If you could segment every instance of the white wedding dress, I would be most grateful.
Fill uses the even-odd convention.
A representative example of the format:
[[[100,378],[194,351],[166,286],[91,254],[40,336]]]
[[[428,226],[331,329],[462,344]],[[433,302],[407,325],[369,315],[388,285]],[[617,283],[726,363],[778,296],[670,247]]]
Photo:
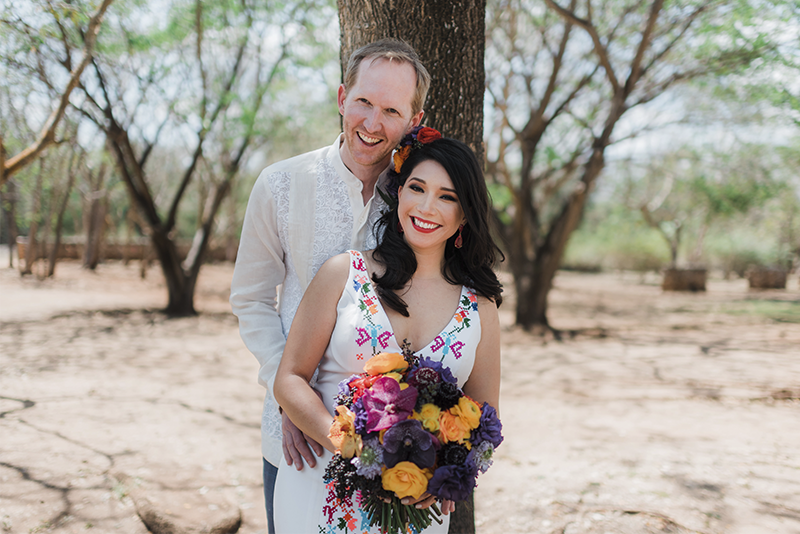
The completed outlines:
[[[319,367],[319,373],[315,388],[320,394],[331,415],[335,412],[334,397],[337,393],[339,382],[363,371],[364,363],[374,355],[383,352],[401,352],[400,344],[393,335],[391,325],[375,291],[360,252],[350,251],[349,280],[337,305],[337,321],[328,346]],[[339,501],[323,481],[324,471],[332,455],[326,450],[314,469],[305,464],[302,471],[298,471],[282,458],[276,483],[274,500],[276,534],[355,534],[378,533],[377,526],[370,529],[367,514],[358,507],[358,494],[352,499],[357,502]],[[449,323],[426,347],[416,353],[421,357],[429,357],[446,365],[458,380],[459,387],[463,387],[473,367],[476,349],[482,335],[476,296],[469,288],[462,287],[458,305]],[[449,517],[443,516],[443,525],[433,522],[424,534],[447,533]],[[297,324],[296,320],[291,328],[313,328],[314,325]]]

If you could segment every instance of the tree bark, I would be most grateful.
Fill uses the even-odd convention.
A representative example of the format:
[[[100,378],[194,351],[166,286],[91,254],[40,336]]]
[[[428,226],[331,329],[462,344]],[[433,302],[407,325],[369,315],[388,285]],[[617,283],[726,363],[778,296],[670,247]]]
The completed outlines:
[[[104,239],[105,229],[105,221],[108,203],[107,194],[104,185],[107,167],[104,163],[99,170],[96,183],[89,172],[90,192],[86,201],[88,206],[84,213],[85,219],[84,226],[86,230],[86,246],[84,252],[83,267],[90,270],[95,270],[101,258],[101,250]]]
[[[351,53],[361,46],[382,38],[392,37],[402,39],[414,47],[432,77],[431,85],[424,108],[423,124],[440,130],[443,135],[461,140],[471,146],[482,161],[483,155],[483,107],[485,80],[484,61],[485,35],[485,0],[478,0],[466,3],[453,1],[373,0],[338,0],[341,41],[341,59],[343,72]]]
[[[37,175],[35,187],[32,193],[32,200],[31,217],[28,234],[28,241],[25,250],[25,266],[23,269],[20,261],[21,274],[24,275],[32,274],[32,267],[38,256],[39,249],[37,237],[41,207],[43,180],[45,171],[44,164],[40,159],[40,167]]]
[[[76,167],[79,163],[75,161],[76,156],[73,151],[68,168],[68,177],[63,196],[59,209],[54,230],[54,238],[52,247],[49,254],[47,277],[54,276],[62,236],[63,222],[70,195],[74,184],[75,175],[77,171]]]
[[[13,268],[13,256],[16,246],[16,242],[18,235],[18,231],[16,219],[16,209],[17,195],[15,182],[13,180],[6,183],[5,192],[0,191],[0,201],[3,205],[2,211],[5,216],[7,229],[9,253],[9,268]]]

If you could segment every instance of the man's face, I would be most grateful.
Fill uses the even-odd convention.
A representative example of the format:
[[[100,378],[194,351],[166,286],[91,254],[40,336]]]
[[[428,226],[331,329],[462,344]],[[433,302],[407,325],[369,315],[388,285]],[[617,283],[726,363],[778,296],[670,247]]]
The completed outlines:
[[[343,117],[344,143],[342,154],[343,163],[360,179],[378,175],[388,166],[392,151],[405,134],[420,123],[423,113],[412,114],[412,101],[416,87],[416,72],[411,64],[383,59],[366,59],[361,63],[355,85],[347,89],[340,85],[338,97],[339,110]]]

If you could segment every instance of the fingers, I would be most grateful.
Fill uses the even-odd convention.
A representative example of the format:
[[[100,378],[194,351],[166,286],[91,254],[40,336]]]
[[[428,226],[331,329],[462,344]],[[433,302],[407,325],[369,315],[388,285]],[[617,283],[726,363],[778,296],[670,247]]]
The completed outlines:
[[[408,497],[401,499],[401,503],[405,505],[409,505],[414,504],[417,509],[424,509],[429,507],[437,500],[434,496],[427,493],[424,493],[419,499],[415,499]]]
[[[298,471],[302,470],[304,466],[302,452],[297,448],[300,441],[305,447],[305,441],[302,434],[284,413],[282,417],[283,450],[286,461],[289,466],[294,465]],[[313,468],[313,464],[309,464]]]
[[[284,413],[282,419],[283,441],[284,454],[288,465],[295,465],[298,471],[303,470],[304,462],[312,468],[316,467],[316,457],[322,456],[324,448],[312,439],[307,437],[301,430],[300,431]],[[313,454],[311,448],[315,449]]]
[[[298,434],[294,438],[294,454],[298,455],[301,459],[295,460],[302,463],[303,459],[312,468],[316,466],[316,460],[314,455],[306,442],[305,435],[298,430]]]
[[[311,438],[304,434],[303,434],[305,439],[307,443],[313,450],[317,457],[322,457],[324,449],[321,445]]]
[[[447,515],[455,511],[455,502],[447,499],[443,499],[441,503],[441,510],[444,515]]]

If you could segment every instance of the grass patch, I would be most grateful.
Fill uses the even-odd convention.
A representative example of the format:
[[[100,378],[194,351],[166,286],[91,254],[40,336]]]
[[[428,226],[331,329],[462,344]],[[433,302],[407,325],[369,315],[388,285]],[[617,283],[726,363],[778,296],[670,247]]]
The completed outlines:
[[[789,301],[769,299],[751,299],[753,300],[740,301],[724,306],[720,311],[733,315],[740,315],[754,316],[772,320],[777,322],[796,323],[800,323],[800,301]]]

